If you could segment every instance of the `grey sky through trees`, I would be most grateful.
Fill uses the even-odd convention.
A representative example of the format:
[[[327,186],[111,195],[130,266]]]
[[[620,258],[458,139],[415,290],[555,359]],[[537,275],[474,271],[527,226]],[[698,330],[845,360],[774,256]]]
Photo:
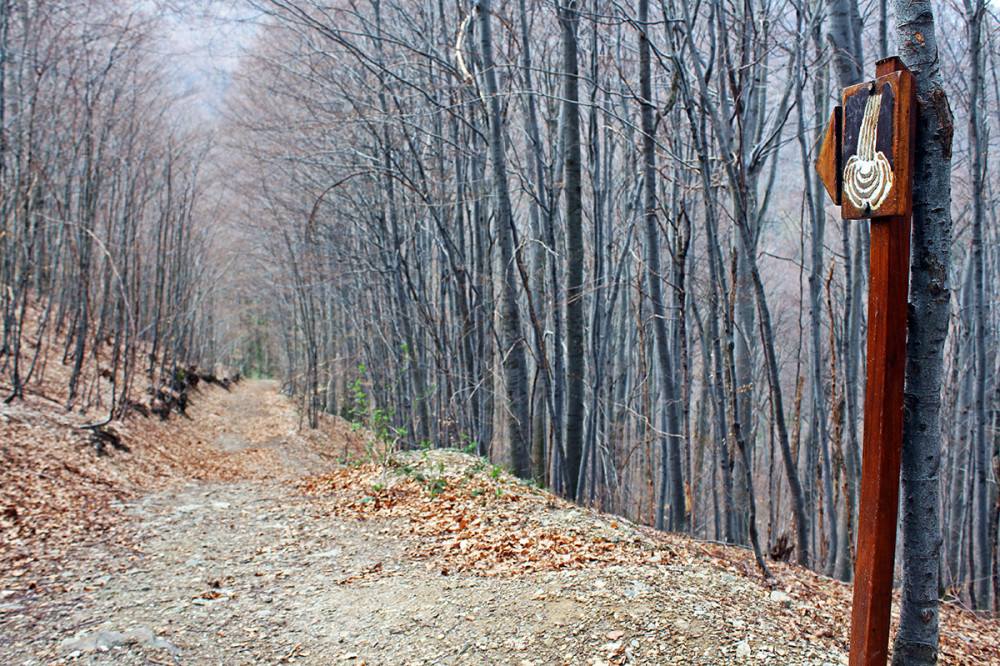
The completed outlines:
[[[168,39],[163,44],[162,59],[175,77],[178,94],[198,112],[206,114],[209,119],[222,112],[223,98],[231,83],[245,49],[250,45],[256,33],[259,13],[242,0],[146,0],[138,5],[164,18]]]

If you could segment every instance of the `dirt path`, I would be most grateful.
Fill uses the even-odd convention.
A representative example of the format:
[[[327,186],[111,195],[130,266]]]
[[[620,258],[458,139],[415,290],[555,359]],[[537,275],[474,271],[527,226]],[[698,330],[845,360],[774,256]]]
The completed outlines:
[[[61,585],[26,593],[0,592],[0,664],[84,663],[89,664],[578,664],[846,664],[839,640],[814,636],[783,620],[782,613],[794,613],[797,600],[762,587],[757,579],[710,566],[691,571],[691,560],[538,572],[513,578],[447,571],[431,558],[416,559],[410,554],[418,537],[404,533],[399,517],[359,520],[338,516],[323,499],[301,493],[292,480],[333,468],[333,459],[350,443],[332,434],[301,436],[295,409],[269,382],[246,382],[231,393],[210,391],[192,412],[193,423],[225,461],[241,455],[251,469],[250,478],[179,485],[129,503],[123,533],[80,549],[60,573]]]
[[[742,643],[765,647],[753,638],[774,627],[750,627],[715,598],[731,595],[737,579],[692,578],[684,590],[662,583],[687,572],[617,568],[612,570],[539,573],[515,580],[464,574],[444,576],[405,555],[405,539],[394,538],[392,527],[379,523],[336,520],[314,501],[273,482],[192,485],[150,496],[129,509],[138,521],[138,551],[126,558],[97,548],[65,570],[69,591],[56,600],[21,600],[22,608],[5,613],[0,628],[10,642],[0,647],[0,662],[12,664],[75,662],[98,664],[244,664],[365,662],[371,664],[597,663],[595,657],[620,663],[627,650],[632,663],[729,663]],[[773,647],[753,663],[839,663],[838,659],[801,645]]]

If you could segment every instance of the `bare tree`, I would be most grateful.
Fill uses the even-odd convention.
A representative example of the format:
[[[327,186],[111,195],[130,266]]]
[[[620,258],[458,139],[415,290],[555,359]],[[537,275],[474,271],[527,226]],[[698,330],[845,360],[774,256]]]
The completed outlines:
[[[937,662],[938,627],[937,592],[940,540],[940,435],[938,418],[941,404],[940,384],[944,343],[947,332],[950,301],[947,270],[951,241],[951,196],[950,169],[953,129],[951,111],[942,84],[933,14],[929,2],[894,2],[897,41],[900,45],[902,58],[915,75],[918,106],[913,191],[913,215],[910,314],[908,320],[904,434],[901,474],[903,586],[899,628],[893,654],[893,664],[929,664]]]

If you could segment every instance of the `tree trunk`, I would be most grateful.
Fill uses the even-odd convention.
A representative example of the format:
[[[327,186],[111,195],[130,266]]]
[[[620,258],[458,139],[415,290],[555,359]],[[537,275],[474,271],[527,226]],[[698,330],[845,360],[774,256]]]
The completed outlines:
[[[983,0],[966,0],[965,6],[969,44],[970,71],[969,84],[969,120],[971,163],[971,186],[973,216],[970,260],[972,264],[973,288],[974,373],[973,418],[974,474],[975,482],[973,501],[974,547],[975,559],[970,569],[976,582],[976,609],[983,610],[989,609],[991,560],[988,536],[988,457],[986,434],[985,382],[987,373],[986,360],[986,318],[983,239],[984,209],[985,137],[980,101],[984,96],[981,45],[982,23],[986,8]]]
[[[564,173],[566,240],[566,415],[564,444],[569,477],[569,496],[581,501],[578,495],[579,481],[582,474],[582,457],[585,416],[585,374],[586,370],[583,267],[585,258],[584,253],[582,193],[582,161],[580,141],[579,82],[577,31],[578,17],[575,0],[569,0],[557,8],[562,41],[564,97],[562,107],[562,142],[564,153]]]
[[[837,512],[833,497],[831,474],[833,466],[829,465],[828,438],[825,393],[822,375],[824,366],[821,339],[822,308],[820,296],[822,283],[825,213],[818,198],[815,186],[814,172],[809,155],[809,145],[815,144],[818,137],[807,135],[802,75],[803,67],[798,62],[794,74],[798,81],[796,88],[796,105],[798,112],[798,139],[803,169],[805,189],[805,202],[811,226],[810,240],[811,244],[808,283],[809,305],[809,332],[810,346],[809,369],[811,403],[810,412],[808,438],[811,442],[820,444],[823,454],[824,473],[823,477],[831,535],[836,533]],[[825,115],[825,105],[821,96],[817,95],[813,98],[816,104],[814,120],[817,128],[822,128],[822,119]],[[831,544],[825,565],[826,573],[832,574],[838,549]],[[798,56],[804,60],[805,44],[797,50]],[[822,85],[827,78],[824,72],[814,86]],[[802,17],[800,13],[798,26],[802,26]]]
[[[901,472],[902,547],[902,588],[899,627],[893,653],[893,664],[910,666],[936,663],[938,643],[938,578],[941,540],[939,522],[939,474],[941,450],[939,427],[943,349],[948,327],[950,299],[948,278],[951,238],[951,197],[950,170],[953,121],[950,107],[942,83],[931,3],[927,0],[893,0],[901,58],[915,75],[916,93],[919,107],[915,139],[910,303],[906,360],[905,410]]]
[[[661,437],[661,483],[656,519],[656,529],[666,529],[665,511],[668,495],[670,505],[669,528],[674,531],[684,531],[685,508],[680,440],[681,435],[677,413],[677,395],[667,333],[666,316],[662,295],[656,203],[656,182],[654,126],[648,29],[649,0],[639,0],[638,11],[640,86],[640,100],[643,182],[643,212],[646,234],[646,280],[653,312],[652,319],[664,401],[666,431]]]
[[[511,453],[512,470],[519,478],[528,478],[530,474],[530,402],[526,356],[517,298],[517,281],[513,227],[514,223],[504,154],[502,118],[492,47],[491,14],[490,0],[478,0],[478,12],[485,93],[487,97],[489,122],[489,145],[493,175],[497,228],[501,253],[503,285],[503,336],[504,348],[501,352],[506,381],[506,389],[509,402],[508,425]]]

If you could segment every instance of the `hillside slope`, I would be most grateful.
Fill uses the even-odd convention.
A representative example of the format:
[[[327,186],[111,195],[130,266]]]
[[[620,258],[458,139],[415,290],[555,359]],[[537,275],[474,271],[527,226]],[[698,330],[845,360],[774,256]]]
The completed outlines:
[[[4,411],[2,494],[5,545],[0,580],[0,663],[145,664],[149,663],[452,664],[845,664],[851,588],[789,565],[774,564],[777,581],[762,581],[747,551],[655,533],[571,504],[519,482],[482,459],[451,451],[412,452],[345,468],[336,459],[358,458],[365,443],[342,422],[326,421],[321,431],[300,430],[299,413],[273,382],[241,382],[230,393],[212,386],[195,397],[186,420],[130,419],[125,442],[129,449],[100,456],[89,442],[75,439],[69,426],[19,405]],[[1000,664],[1000,625],[944,608],[942,664]]]

